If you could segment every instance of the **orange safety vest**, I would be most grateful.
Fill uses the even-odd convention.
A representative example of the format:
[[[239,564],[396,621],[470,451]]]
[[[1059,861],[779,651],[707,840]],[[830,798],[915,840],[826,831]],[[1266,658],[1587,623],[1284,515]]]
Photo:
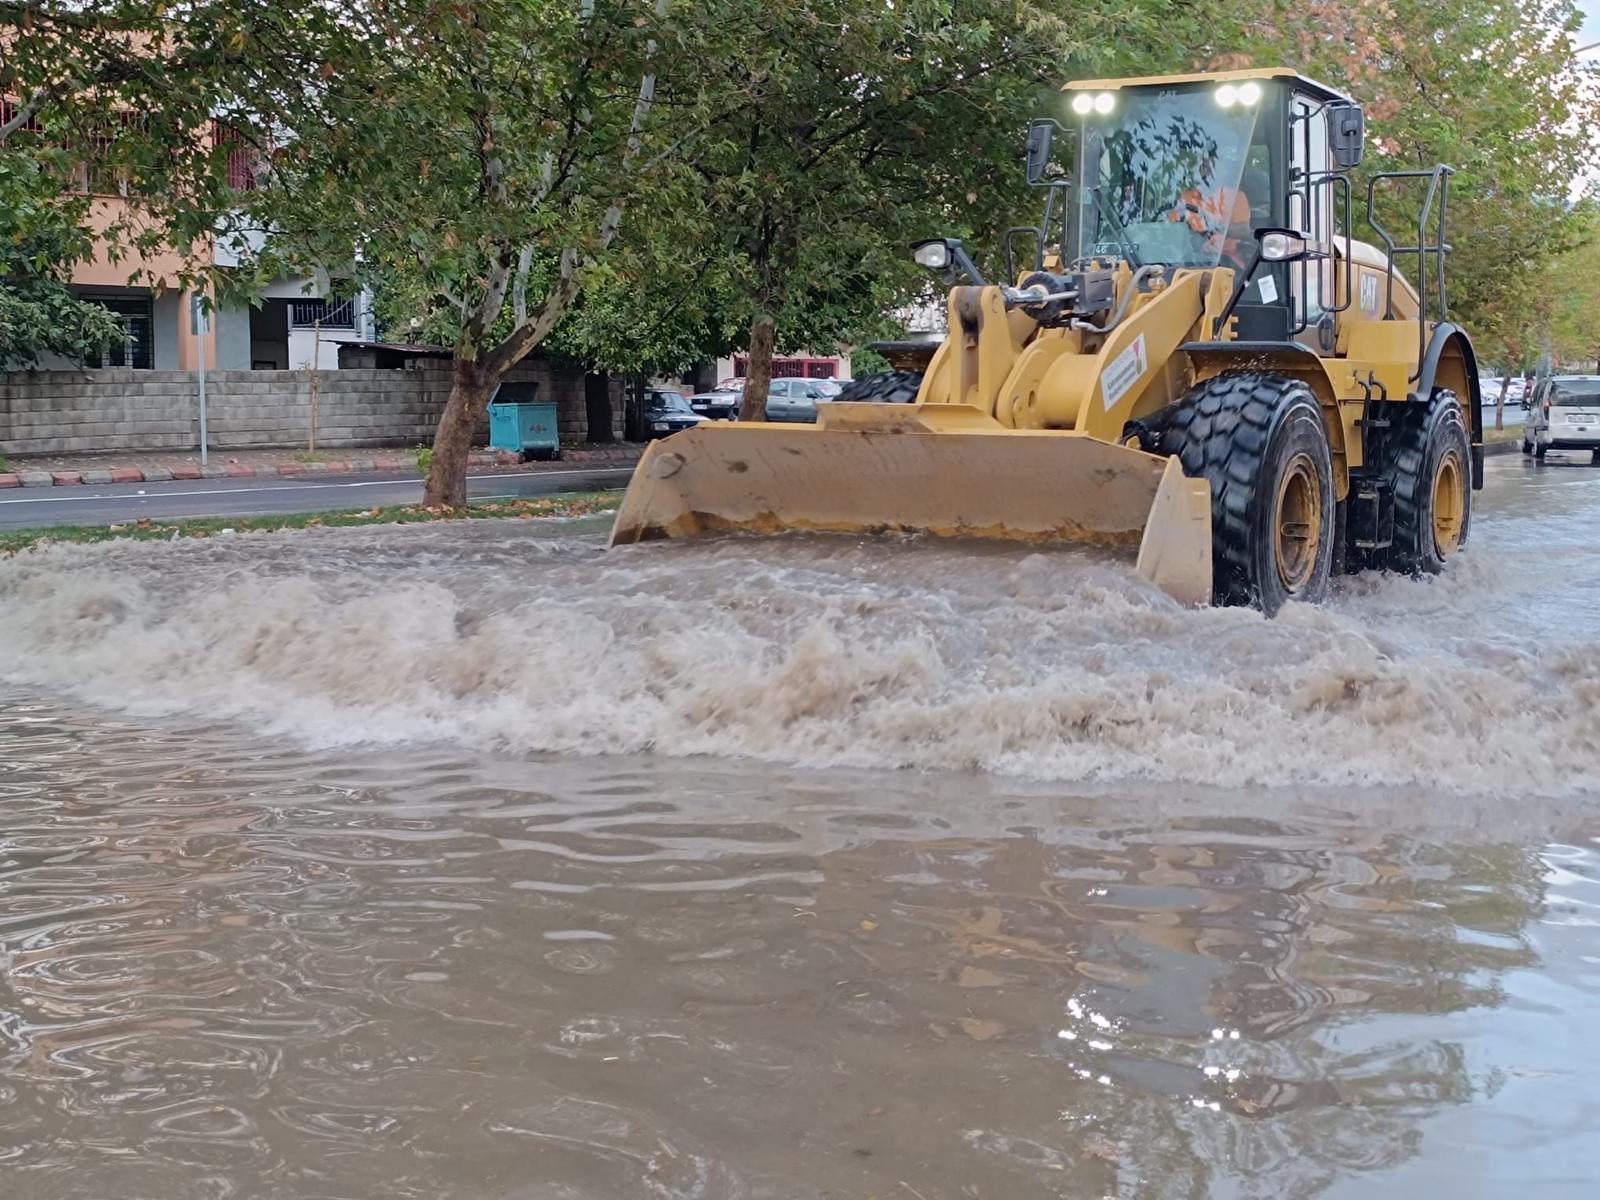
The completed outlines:
[[[1241,189],[1225,187],[1208,196],[1198,188],[1189,188],[1181,194],[1179,207],[1169,216],[1172,221],[1185,220],[1192,231],[1205,237],[1208,249],[1220,249],[1223,254],[1238,259],[1239,238],[1229,236],[1229,231],[1237,227],[1249,227],[1251,213],[1249,201]]]

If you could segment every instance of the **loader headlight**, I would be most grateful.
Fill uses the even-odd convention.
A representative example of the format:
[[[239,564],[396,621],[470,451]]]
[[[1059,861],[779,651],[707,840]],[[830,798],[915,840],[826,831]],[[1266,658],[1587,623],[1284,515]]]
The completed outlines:
[[[1305,238],[1288,231],[1263,231],[1260,236],[1260,257],[1265,262],[1285,262],[1296,261],[1307,256],[1308,246]]]
[[[1247,81],[1241,84],[1224,83],[1217,88],[1214,95],[1217,104],[1224,109],[1253,106],[1261,100],[1263,93],[1261,85],[1255,81]]]
[[[949,268],[951,261],[951,250],[945,239],[932,239],[916,244],[913,249],[914,261],[925,268],[932,270],[943,270]]]
[[[1071,101],[1071,109],[1076,115],[1084,116],[1093,113],[1104,116],[1109,114],[1114,110],[1116,102],[1115,93],[1110,91],[1095,93],[1081,91],[1075,93]]]

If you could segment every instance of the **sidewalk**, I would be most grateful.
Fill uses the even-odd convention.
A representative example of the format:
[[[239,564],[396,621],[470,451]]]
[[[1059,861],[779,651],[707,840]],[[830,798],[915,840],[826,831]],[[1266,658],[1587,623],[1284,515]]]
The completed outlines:
[[[86,453],[10,458],[0,476],[0,488],[122,484],[208,478],[296,477],[321,474],[354,474],[416,471],[416,448],[334,450],[314,455],[283,449],[212,451],[208,466],[201,467],[198,452]],[[469,466],[476,468],[517,468],[534,470],[565,465],[606,463],[627,464],[637,461],[643,448],[633,443],[564,447],[561,460],[555,463],[524,463],[508,451],[476,450],[469,457]]]

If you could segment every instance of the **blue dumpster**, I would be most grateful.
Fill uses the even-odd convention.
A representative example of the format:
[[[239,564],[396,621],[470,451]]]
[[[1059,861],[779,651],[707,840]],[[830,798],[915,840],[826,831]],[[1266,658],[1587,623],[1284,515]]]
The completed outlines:
[[[518,454],[525,459],[533,458],[552,460],[561,457],[556,403],[537,401],[537,383],[500,384],[489,406],[490,444],[492,448]]]

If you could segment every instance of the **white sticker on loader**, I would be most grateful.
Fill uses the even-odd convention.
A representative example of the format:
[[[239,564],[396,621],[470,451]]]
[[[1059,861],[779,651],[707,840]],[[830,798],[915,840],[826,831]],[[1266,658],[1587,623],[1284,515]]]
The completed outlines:
[[[1261,303],[1270,304],[1276,302],[1278,295],[1275,281],[1271,275],[1262,275],[1258,281],[1258,287]]]
[[[1109,411],[1136,385],[1148,369],[1149,365],[1144,334],[1141,334],[1123,351],[1112,360],[1103,373],[1101,382],[1104,408]]]

